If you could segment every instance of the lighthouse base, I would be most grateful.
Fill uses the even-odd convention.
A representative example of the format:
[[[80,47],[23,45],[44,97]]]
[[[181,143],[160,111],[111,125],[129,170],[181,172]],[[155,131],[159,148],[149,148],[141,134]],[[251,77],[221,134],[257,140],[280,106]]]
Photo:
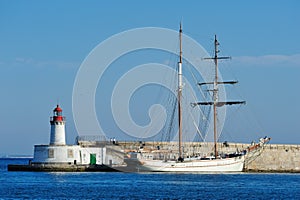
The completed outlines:
[[[38,164],[34,163],[36,164],[20,165],[8,165],[8,171],[25,171],[44,172],[117,172],[119,171],[106,165],[79,165],[59,163],[56,164],[52,163],[49,164],[45,163],[40,163]]]
[[[120,146],[104,142],[98,143],[89,142],[85,142],[77,145],[34,145],[34,155],[33,159],[29,161],[28,165],[8,165],[8,171],[33,171],[56,172],[86,172],[97,171],[101,172],[106,171],[118,171],[115,166],[122,166],[124,154]]]

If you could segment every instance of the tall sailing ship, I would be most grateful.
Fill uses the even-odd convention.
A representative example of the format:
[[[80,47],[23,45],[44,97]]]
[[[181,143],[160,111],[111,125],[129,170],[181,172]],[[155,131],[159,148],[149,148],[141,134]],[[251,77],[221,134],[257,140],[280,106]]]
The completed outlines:
[[[236,84],[238,81],[219,81],[218,74],[218,60],[223,59],[228,59],[231,57],[218,57],[219,52],[218,47],[219,43],[215,34],[214,45],[214,56],[210,58],[203,58],[206,59],[214,60],[214,82],[197,83],[201,86],[204,85],[213,85],[212,94],[212,101],[191,103],[192,106],[204,105],[213,107],[213,124],[214,146],[212,155],[203,157],[199,156],[185,156],[183,150],[183,129],[182,116],[184,112],[182,109],[182,93],[183,89],[182,64],[182,27],[180,23],[179,38],[179,47],[180,45],[179,59],[177,71],[178,81],[177,95],[178,123],[179,132],[178,137],[178,153],[176,153],[177,157],[171,158],[174,154],[168,157],[155,157],[154,154],[163,152],[164,154],[169,153],[164,150],[148,151],[150,152],[141,151],[129,152],[124,160],[127,165],[128,169],[136,171],[146,171],[169,172],[241,172],[244,167],[246,154],[256,152],[264,146],[270,139],[266,137],[261,139],[259,144],[255,144],[243,150],[225,154],[218,154],[218,145],[217,112],[217,108],[226,105],[245,104],[245,101],[218,101],[219,92],[218,85],[223,84]]]

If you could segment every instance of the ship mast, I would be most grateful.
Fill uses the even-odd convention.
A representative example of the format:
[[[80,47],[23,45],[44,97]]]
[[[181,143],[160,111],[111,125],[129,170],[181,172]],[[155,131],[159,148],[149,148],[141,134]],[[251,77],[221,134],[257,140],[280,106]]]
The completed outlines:
[[[213,118],[214,126],[214,147],[215,157],[216,159],[218,155],[217,144],[217,104],[216,106],[218,99],[218,82],[217,84],[218,78],[218,52],[217,47],[218,49],[218,44],[216,38],[216,34],[215,37],[214,45],[215,51],[214,59],[215,67],[215,76],[214,80],[213,95],[213,106],[214,120]]]
[[[180,22],[179,38],[180,44],[180,52],[178,66],[178,98],[177,96],[178,102],[178,117],[179,135],[179,156],[178,161],[182,161],[181,162],[185,159],[183,159],[182,145],[182,115],[181,100],[183,84],[182,81],[182,27]]]
[[[215,34],[214,45],[215,52],[214,50],[214,56],[212,59],[214,60],[215,68],[215,74],[213,86],[213,102],[214,124],[214,151],[215,157],[216,159],[218,155],[217,142],[218,138],[217,121],[217,115],[218,97],[218,59],[228,59],[231,57],[218,57],[219,50],[218,49],[219,41],[218,43],[217,38]]]
[[[243,101],[219,101],[219,94],[218,85],[221,84],[235,84],[239,82],[235,81],[218,81],[218,60],[221,59],[229,59],[232,57],[219,57],[218,54],[220,52],[218,49],[219,43],[217,39],[217,37],[215,34],[214,45],[214,57],[208,58],[203,58],[205,59],[209,59],[214,61],[215,69],[214,80],[213,82],[201,83],[197,83],[201,86],[202,85],[209,84],[213,84],[213,101],[211,102],[201,102],[193,103],[192,105],[196,106],[197,105],[212,105],[213,107],[213,122],[214,128],[213,126],[214,132],[214,150],[215,158],[219,157],[218,156],[218,152],[217,143],[218,139],[217,118],[217,107],[222,107],[220,106],[227,105],[244,104],[247,102]]]

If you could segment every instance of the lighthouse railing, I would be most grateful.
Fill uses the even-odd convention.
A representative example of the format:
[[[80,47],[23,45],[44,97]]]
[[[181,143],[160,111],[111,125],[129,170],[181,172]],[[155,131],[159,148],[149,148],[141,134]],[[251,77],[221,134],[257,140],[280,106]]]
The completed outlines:
[[[77,136],[76,139],[76,144],[87,146],[92,146],[105,145],[107,142],[106,137],[102,135],[87,135],[83,136]]]
[[[63,121],[66,121],[66,118],[62,116],[53,116],[55,117],[50,117],[50,121],[54,121],[54,120],[59,118]]]

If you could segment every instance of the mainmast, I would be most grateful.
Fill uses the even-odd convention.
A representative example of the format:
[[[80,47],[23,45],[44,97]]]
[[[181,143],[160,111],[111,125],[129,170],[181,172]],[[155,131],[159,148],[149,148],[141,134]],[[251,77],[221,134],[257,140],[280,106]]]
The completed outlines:
[[[193,103],[193,105],[213,105],[213,122],[214,128],[213,126],[214,132],[214,150],[215,158],[219,157],[218,156],[217,144],[218,138],[217,119],[217,107],[220,107],[224,105],[244,104],[245,104],[245,101],[225,101],[223,102],[219,101],[219,94],[218,85],[221,84],[235,84],[238,82],[236,81],[218,81],[218,60],[221,59],[229,59],[232,57],[219,57],[218,54],[220,52],[218,49],[219,43],[215,34],[214,45],[214,57],[208,58],[203,58],[206,59],[210,59],[214,61],[215,69],[214,80],[213,82],[201,83],[197,83],[201,86],[202,85],[209,84],[213,84],[213,101],[211,102],[203,102]]]
[[[179,135],[179,156],[178,161],[182,161],[181,162],[185,159],[183,157],[182,146],[182,115],[181,102],[182,90],[183,86],[182,79],[182,27],[180,22],[179,38],[180,44],[180,53],[178,65],[178,98],[177,96],[178,102],[178,117]]]
[[[217,144],[217,104],[216,106],[218,99],[218,42],[215,34],[215,39],[214,43],[215,53],[214,59],[215,67],[215,76],[214,80],[213,95],[213,105],[214,121],[213,119],[214,125],[214,147],[215,157],[216,159],[218,155]]]
[[[213,102],[214,124],[214,149],[215,157],[216,159],[218,155],[217,144],[218,137],[217,122],[217,117],[218,91],[218,59],[228,59],[231,57],[218,57],[219,50],[218,49],[219,41],[218,43],[217,38],[215,34],[214,47],[215,51],[214,52],[214,56],[213,58],[215,66],[215,76],[213,86]]]

